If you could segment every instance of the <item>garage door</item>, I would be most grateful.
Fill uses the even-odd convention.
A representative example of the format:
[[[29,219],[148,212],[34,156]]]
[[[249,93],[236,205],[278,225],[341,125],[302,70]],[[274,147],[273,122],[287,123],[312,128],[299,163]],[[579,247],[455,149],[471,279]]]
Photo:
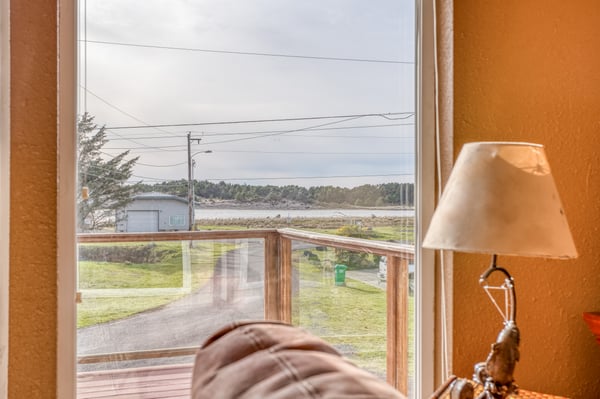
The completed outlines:
[[[158,211],[128,211],[127,216],[127,232],[158,232]]]

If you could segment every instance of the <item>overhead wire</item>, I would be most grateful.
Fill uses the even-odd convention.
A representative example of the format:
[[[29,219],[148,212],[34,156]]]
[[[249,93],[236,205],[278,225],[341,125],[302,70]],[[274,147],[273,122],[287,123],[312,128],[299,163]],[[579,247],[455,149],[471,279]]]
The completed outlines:
[[[308,127],[289,130],[284,131],[275,133],[271,133],[235,139],[217,141],[204,143],[204,145],[210,145],[226,143],[236,142],[256,139],[261,138],[277,136],[282,135],[289,133],[305,131],[305,130],[313,128],[317,128],[346,122],[365,117],[360,115],[359,116],[349,117],[338,121],[334,121]]]
[[[150,127],[149,123],[131,114],[119,107],[110,102],[87,88],[82,86],[85,91],[106,105],[119,112],[129,117],[130,118]],[[152,127],[154,129],[161,132],[169,134],[171,138],[177,134],[160,128]],[[136,138],[139,139],[141,138]]]
[[[172,133],[161,128],[166,127],[182,127],[233,124],[277,122],[325,119],[344,119],[340,121],[335,121],[308,127],[281,131],[270,131],[256,136],[206,143],[207,145],[241,141],[312,130],[326,130],[325,126],[337,124],[360,118],[372,116],[384,118],[388,120],[403,120],[414,116],[414,112],[343,115],[296,118],[267,119],[259,120],[236,121],[171,124],[152,125],[140,119],[125,111],[88,89],[86,83],[83,87],[85,95],[84,107],[87,112],[87,92],[108,106],[129,117],[143,124],[142,126],[125,126],[105,127],[105,131],[125,140],[141,146],[145,149],[156,149],[160,151],[170,151],[165,148],[181,148],[186,146],[164,146],[156,147],[141,143],[114,131],[114,130],[125,129],[152,128],[169,134],[168,138],[175,137]],[[400,63],[413,64],[409,62],[350,58],[305,56],[285,54],[263,53],[237,52],[203,49],[180,48],[160,46],[139,45],[128,43],[105,42],[85,40],[84,46],[87,47],[87,43],[109,44],[126,46],[160,48],[174,50],[202,51],[207,52],[280,57],[320,59],[325,60],[371,62]],[[370,177],[397,176],[397,174],[383,175],[333,176],[306,176],[273,178],[213,179],[218,181],[235,180],[314,179]],[[146,164],[137,162],[138,165],[152,167],[171,167],[183,165],[187,162],[164,165],[158,165]],[[134,175],[130,176],[155,181],[164,181],[164,179]],[[323,153],[323,155],[353,155],[340,153]],[[303,152],[278,152],[282,154],[300,154]],[[102,152],[105,156],[114,157],[106,152]],[[364,153],[352,153],[356,155],[367,155]],[[403,115],[394,118],[389,115]],[[135,150],[131,148],[122,148],[128,150]],[[344,129],[344,127],[338,127],[335,129]],[[217,132],[210,135],[219,135]],[[257,134],[249,132],[244,134]],[[136,140],[145,139],[137,137]],[[234,136],[237,133],[229,133]],[[350,128],[360,128],[358,127],[346,127]]]
[[[362,125],[338,127],[332,127],[309,129],[304,131],[309,133],[313,132],[337,130],[376,128],[382,128],[404,126],[414,126],[416,123],[392,123],[394,124],[372,125]],[[201,137],[226,136],[247,135],[269,133],[283,132],[286,130],[267,130],[255,131],[233,132],[215,132],[193,131],[192,129],[191,133],[199,134]],[[338,137],[361,138],[365,137],[372,138],[397,138],[400,136],[381,136],[363,135],[359,136],[337,135],[332,135],[328,136],[322,135],[317,136],[311,135],[289,135],[296,137]],[[143,139],[151,140],[156,139],[169,139],[174,136],[170,135],[168,136],[134,136],[130,138]],[[413,139],[413,136],[407,136],[403,137]],[[120,138],[118,139],[111,139],[114,140],[128,140]],[[129,132],[128,134],[136,134],[136,132]],[[137,132],[138,133],[147,134],[147,132]],[[174,131],[173,134],[177,134]]]
[[[414,152],[331,152],[309,151],[275,151],[253,150],[220,150],[211,152],[216,153],[239,153],[256,154],[299,155],[338,155],[378,156],[386,155],[393,156],[414,156]],[[187,161],[178,163],[166,165],[155,165],[136,162],[136,165],[165,167],[170,166],[177,166],[187,164]],[[99,151],[103,154],[114,158],[114,156],[105,152]],[[115,149],[119,150],[119,148],[110,148]]]
[[[406,112],[374,113],[357,114],[335,115],[316,116],[304,117],[278,118],[268,119],[246,120],[223,121],[211,122],[185,123],[146,125],[114,126],[105,127],[108,129],[112,130],[125,129],[134,129],[154,127],[162,128],[165,127],[182,127],[205,126],[242,124],[255,123],[287,122],[294,121],[316,120],[327,119],[336,119],[360,117],[383,117],[387,119],[391,115],[405,115],[392,120],[407,119],[415,115],[414,111],[408,111]]]
[[[209,142],[198,144],[203,146],[228,143],[251,140],[268,137],[278,136],[290,133],[305,131],[310,129],[323,127],[346,122],[372,115],[373,114],[359,114],[355,116],[347,117],[344,119],[320,124],[301,128],[279,131],[272,133],[262,134],[249,137]],[[162,146],[159,147],[155,146],[143,145],[144,147],[157,150],[166,152],[174,150],[167,150],[170,148],[182,148],[182,145]],[[303,118],[302,120],[326,119],[330,119],[335,117],[311,117],[307,118]],[[240,123],[240,120],[235,122],[228,122],[231,123]],[[115,128],[105,128],[108,130],[112,130]],[[334,118],[340,118],[339,116]]]
[[[411,136],[407,137],[384,135],[386,136],[378,135],[320,135],[316,136],[297,134],[287,134],[286,137],[299,137],[315,139],[327,139],[331,138],[346,139],[366,139],[370,140],[375,139],[402,140],[408,140],[413,141],[415,137]],[[117,136],[120,138],[110,138],[109,141],[130,141],[131,139],[122,138],[122,136]],[[129,147],[110,147],[110,149],[136,149]],[[181,145],[176,145],[170,147],[179,147],[183,148],[187,146],[185,144]],[[144,139],[148,140],[151,138],[136,138],[136,140],[140,140]],[[166,137],[160,137],[161,141],[167,139]]]
[[[183,47],[167,46],[133,43],[95,40],[86,40],[86,43],[130,47],[157,49],[208,53],[227,54],[272,57],[306,59],[329,61],[359,62],[368,63],[399,64],[414,65],[414,61],[389,60],[383,59],[357,58],[335,57],[304,55],[277,53],[258,52],[238,51]]]

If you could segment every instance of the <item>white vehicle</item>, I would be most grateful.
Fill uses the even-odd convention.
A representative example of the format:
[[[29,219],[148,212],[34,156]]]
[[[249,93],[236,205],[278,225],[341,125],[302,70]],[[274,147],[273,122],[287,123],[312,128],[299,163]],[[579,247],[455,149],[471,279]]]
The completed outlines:
[[[380,259],[379,264],[377,275],[379,282],[386,282],[387,276],[387,257],[383,255]],[[414,272],[415,268],[413,262],[408,265],[409,271],[408,269],[409,275],[409,294],[412,295],[414,291]]]
[[[381,282],[385,282],[387,277],[387,257],[383,255],[380,259],[379,264],[379,268],[377,274],[378,280]]]

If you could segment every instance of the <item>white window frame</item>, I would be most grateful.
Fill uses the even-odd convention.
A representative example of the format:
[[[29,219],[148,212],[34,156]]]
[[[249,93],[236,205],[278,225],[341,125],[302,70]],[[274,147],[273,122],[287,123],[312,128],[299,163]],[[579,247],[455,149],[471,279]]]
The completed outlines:
[[[9,12],[9,0],[0,0],[0,124],[0,247],[0,398],[7,398],[8,362],[8,348],[9,274],[9,215],[10,187],[9,183],[10,173],[9,167],[10,143],[10,92],[9,87],[10,81]]]
[[[424,250],[421,245],[435,207],[435,111],[434,22],[434,0],[416,0],[417,41],[416,46],[417,73],[416,90],[416,112],[417,116],[416,149],[417,153],[416,178],[417,230],[415,236],[415,254],[417,258],[417,266],[415,270],[415,391],[413,397],[418,398],[428,398],[435,389],[434,373],[435,365],[435,266],[434,251]]]
[[[59,114],[58,118],[59,134],[58,152],[59,160],[58,232],[58,338],[57,397],[64,399],[76,399],[76,231],[75,208],[76,170],[75,127],[77,90],[76,43],[77,11],[76,0],[59,0]],[[417,91],[416,100],[418,117],[416,148],[418,152],[416,169],[418,222],[415,251],[419,262],[415,272],[416,290],[415,335],[415,398],[428,397],[434,390],[434,256],[432,251],[421,250],[421,243],[434,208],[435,177],[434,114],[434,81],[433,0],[416,0],[417,36]],[[7,306],[2,301],[9,298],[0,297],[0,321],[7,316]],[[7,185],[8,173],[4,168],[0,168],[0,184]],[[0,377],[6,376],[4,354],[0,354]],[[2,346],[7,323],[0,324],[0,344]],[[7,259],[8,255],[3,243],[0,247],[0,261]],[[2,4],[2,18],[5,18],[8,0],[0,0]],[[2,138],[5,141],[7,120],[3,117]],[[1,278],[9,273],[3,262],[0,267]],[[2,61],[4,67],[7,48],[2,45]],[[0,223],[0,234],[4,237],[6,223]],[[6,155],[2,149],[0,161],[5,162]],[[8,190],[1,189],[2,196],[8,196]],[[7,35],[2,34],[2,42],[8,42]],[[1,222],[8,214],[0,213]],[[5,212],[5,205],[0,205],[0,211]],[[6,70],[2,68],[2,84]],[[1,112],[5,112],[5,105],[3,100]],[[3,95],[7,88],[3,83],[2,89]],[[2,398],[2,387],[0,383],[0,398]],[[7,29],[4,22],[1,29]],[[7,203],[2,197],[1,204]]]
[[[58,7],[58,149],[58,187],[57,210],[57,237],[58,293],[57,306],[58,320],[57,365],[57,399],[76,399],[76,329],[76,215],[76,133],[77,65],[76,60],[77,50],[77,0],[59,0]]]

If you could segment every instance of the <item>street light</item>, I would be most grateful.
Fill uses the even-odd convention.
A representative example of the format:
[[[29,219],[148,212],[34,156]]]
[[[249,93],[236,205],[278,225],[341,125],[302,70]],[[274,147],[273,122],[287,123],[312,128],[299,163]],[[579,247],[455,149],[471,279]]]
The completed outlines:
[[[192,170],[192,158],[196,155],[203,153],[212,153],[212,150],[199,151],[193,154],[191,152],[191,142],[195,140],[197,144],[202,139],[198,138],[191,138],[191,132],[188,132],[187,137],[188,163],[188,230],[192,232],[195,220],[194,211],[194,192]]]

